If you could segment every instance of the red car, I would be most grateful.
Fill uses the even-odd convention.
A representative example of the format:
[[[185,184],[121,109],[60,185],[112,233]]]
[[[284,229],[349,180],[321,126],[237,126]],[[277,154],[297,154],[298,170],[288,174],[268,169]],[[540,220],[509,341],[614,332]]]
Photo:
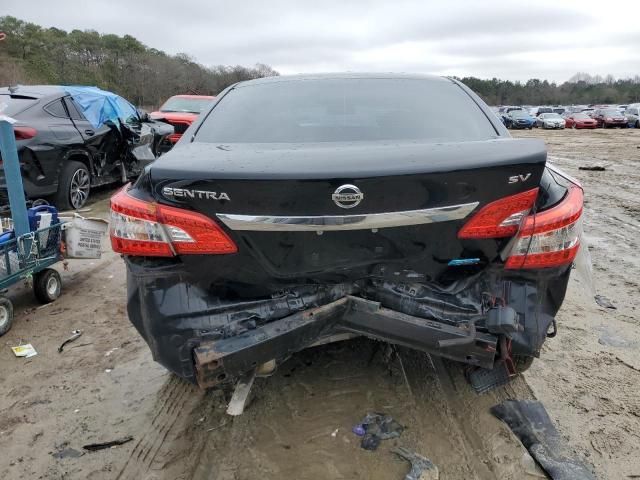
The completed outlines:
[[[583,129],[593,129],[597,128],[597,121],[593,119],[585,113],[575,113],[565,117],[565,124],[566,128]]]
[[[159,110],[151,113],[150,115],[152,119],[165,121],[174,127],[174,133],[166,138],[171,145],[175,144],[203,109],[207,107],[215,98],[214,96],[194,95],[176,95],[171,97],[161,106]]]
[[[609,128],[617,127],[624,128],[628,128],[628,122],[626,118],[619,110],[615,109],[608,108],[606,109],[600,109],[596,110],[594,114],[593,119],[597,121],[598,127]]]

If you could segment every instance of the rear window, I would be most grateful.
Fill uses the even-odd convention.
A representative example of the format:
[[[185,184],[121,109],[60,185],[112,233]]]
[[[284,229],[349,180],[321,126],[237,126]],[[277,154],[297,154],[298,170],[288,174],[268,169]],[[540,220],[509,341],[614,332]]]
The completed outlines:
[[[38,100],[34,98],[22,96],[11,96],[8,94],[0,94],[0,115],[5,115],[10,117],[16,115],[36,103]]]
[[[466,141],[496,138],[496,131],[479,106],[457,85],[448,81],[412,79],[315,79],[287,81],[241,86],[231,91],[221,99],[198,130],[195,141],[218,143],[297,143],[408,140]]]

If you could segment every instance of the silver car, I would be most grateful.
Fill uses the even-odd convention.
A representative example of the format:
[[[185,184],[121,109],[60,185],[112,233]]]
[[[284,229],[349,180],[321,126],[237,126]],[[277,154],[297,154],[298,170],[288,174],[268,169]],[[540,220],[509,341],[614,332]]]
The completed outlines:
[[[629,127],[640,128],[640,104],[635,104],[633,105],[629,105],[624,113],[624,114],[627,119]]]
[[[537,126],[547,129],[565,129],[565,120],[557,113],[541,113],[537,118]]]

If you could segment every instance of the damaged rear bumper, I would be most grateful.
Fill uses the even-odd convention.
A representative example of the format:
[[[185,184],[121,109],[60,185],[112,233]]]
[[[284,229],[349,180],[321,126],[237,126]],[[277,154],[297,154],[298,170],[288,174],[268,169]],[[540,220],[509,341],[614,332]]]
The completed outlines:
[[[515,278],[502,270],[486,270],[445,286],[427,282],[413,283],[371,279],[339,284],[305,284],[292,286],[266,295],[256,295],[252,285],[226,284],[213,287],[208,276],[194,277],[180,262],[130,259],[125,257],[127,265],[128,311],[130,320],[148,344],[155,360],[181,377],[205,387],[227,382],[252,369],[272,360],[280,363],[292,354],[337,334],[356,334],[401,345],[483,368],[493,368],[501,333],[487,328],[486,313],[494,306],[508,306],[517,313],[517,330],[510,334],[511,354],[537,357],[548,330],[563,300],[571,268],[533,272],[521,272]]]
[[[286,357],[309,346],[323,337],[344,332],[359,334],[424,351],[455,360],[486,368],[492,368],[496,353],[497,336],[476,332],[472,341],[440,348],[439,342],[445,340],[463,340],[468,338],[470,333],[467,329],[451,326],[440,322],[422,319],[381,307],[379,303],[349,295],[329,304],[303,311],[233,337],[215,341],[205,342],[194,350],[197,381],[202,388],[214,386],[271,360]]]

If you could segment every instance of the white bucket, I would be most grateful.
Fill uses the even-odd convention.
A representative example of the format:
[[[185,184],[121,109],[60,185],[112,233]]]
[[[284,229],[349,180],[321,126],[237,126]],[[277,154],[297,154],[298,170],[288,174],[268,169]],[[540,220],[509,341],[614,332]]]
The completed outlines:
[[[97,259],[101,257],[102,249],[102,242],[108,227],[108,222],[102,219],[96,218],[85,218],[78,216],[65,222],[63,227],[66,250],[65,258]]]

